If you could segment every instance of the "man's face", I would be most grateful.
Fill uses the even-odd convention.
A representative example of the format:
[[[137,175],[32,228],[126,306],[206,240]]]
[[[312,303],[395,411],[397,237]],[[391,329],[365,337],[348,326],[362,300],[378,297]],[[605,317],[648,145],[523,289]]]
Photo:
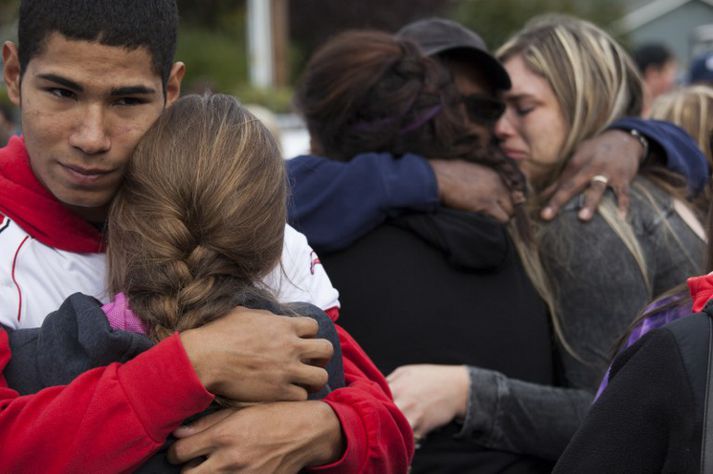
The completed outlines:
[[[21,81],[16,46],[7,42],[3,48],[4,74],[10,98],[21,110],[22,127],[32,169],[36,177],[56,198],[81,217],[93,222],[101,222],[105,217],[108,206],[119,187],[130,155],[140,139],[158,117],[166,105],[177,99],[184,66],[178,62],[174,67],[164,96],[161,78],[153,69],[150,53],[144,48],[133,50],[103,45],[93,42],[71,40],[57,33],[49,35],[42,53],[30,59]]]
[[[456,88],[463,98],[469,98],[494,99],[495,95],[485,78],[481,70],[477,65],[465,60],[450,60],[446,63],[452,74]],[[470,118],[478,110],[470,111],[464,109],[470,105],[467,101],[463,103],[464,115],[467,119],[467,123],[471,133],[480,138],[480,142],[485,146],[492,141],[494,124],[487,124],[482,121],[477,121]]]

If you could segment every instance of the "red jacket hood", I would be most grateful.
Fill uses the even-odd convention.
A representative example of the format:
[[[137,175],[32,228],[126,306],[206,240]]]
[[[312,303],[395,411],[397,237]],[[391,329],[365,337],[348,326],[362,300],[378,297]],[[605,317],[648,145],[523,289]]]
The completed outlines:
[[[13,136],[6,147],[0,149],[0,212],[11,219],[33,238],[48,246],[61,250],[80,253],[91,253],[103,251],[103,238],[101,232],[59,202],[37,179],[32,171],[23,138]]]

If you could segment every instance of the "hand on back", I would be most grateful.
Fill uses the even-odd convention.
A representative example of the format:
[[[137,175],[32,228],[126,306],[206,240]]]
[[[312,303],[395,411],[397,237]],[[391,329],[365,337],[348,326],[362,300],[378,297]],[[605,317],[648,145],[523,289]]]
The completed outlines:
[[[181,340],[200,380],[211,393],[240,402],[292,401],[305,400],[309,391],[319,390],[328,380],[327,370],[309,363],[329,360],[333,352],[332,344],[324,339],[315,339],[318,329],[318,323],[312,318],[278,316],[266,311],[236,307],[227,315],[202,327],[186,331],[181,334]]]
[[[513,213],[513,205],[511,201],[510,192],[500,178],[496,171],[486,166],[460,160],[435,160],[428,160],[435,173],[441,201],[445,207],[471,212],[478,212],[486,214],[503,223],[508,222]]]

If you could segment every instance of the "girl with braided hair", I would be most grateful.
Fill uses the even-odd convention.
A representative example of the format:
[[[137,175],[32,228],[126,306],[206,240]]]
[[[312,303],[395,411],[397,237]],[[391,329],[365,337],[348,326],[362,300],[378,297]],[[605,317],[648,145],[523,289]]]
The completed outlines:
[[[159,340],[175,332],[199,326],[223,315],[233,307],[259,301],[277,303],[261,281],[279,262],[283,243],[287,188],[282,161],[268,132],[232,98],[221,95],[205,96],[189,96],[167,111],[163,123],[181,123],[181,134],[161,122],[145,136],[135,150],[127,170],[126,179],[110,210],[107,237],[107,251],[109,287],[112,294],[125,295],[152,339]],[[156,159],[158,153],[171,159]]]
[[[129,360],[163,339],[213,322],[240,306],[278,314],[309,316],[318,322],[317,338],[330,341],[334,352],[330,359],[313,350],[305,362],[325,369],[327,377],[315,384],[301,384],[300,390],[310,392],[308,401],[277,401],[259,404],[220,392],[219,404],[242,408],[232,414],[265,421],[254,411],[287,404],[292,408],[278,430],[273,426],[249,426],[232,436],[245,436],[245,442],[260,444],[259,429],[280,431],[280,449],[275,448],[276,441],[264,443],[262,459],[257,461],[261,471],[297,472],[309,466],[331,464],[324,469],[355,471],[373,463],[391,472],[405,472],[411,452],[411,437],[406,421],[388,396],[386,381],[351,337],[315,306],[302,303],[280,304],[266,282],[279,266],[286,234],[287,183],[284,164],[275,141],[267,129],[232,97],[218,94],[182,97],[166,110],[138,144],[127,167],[125,183],[111,205],[108,222],[107,251],[109,287],[115,299],[102,307],[95,299],[78,293],[72,296],[37,329],[18,330],[10,334],[14,355],[4,374],[9,385],[22,393],[34,393],[49,385],[64,384],[93,367]],[[329,422],[316,439],[303,430],[290,432],[290,418],[299,419],[297,412],[315,414],[315,404],[328,408]],[[168,444],[140,468],[139,472],[176,472],[181,468],[168,463],[183,458]],[[380,431],[380,440],[366,440],[364,430],[377,424]],[[208,457],[201,469],[210,470],[216,466],[209,452],[200,452]],[[319,415],[308,420],[313,425],[325,420]],[[369,461],[356,451],[369,450]],[[208,412],[222,408],[214,403]],[[341,437],[330,431],[334,424]]]
[[[507,227],[483,215],[440,208],[433,212],[406,211],[396,214],[344,250],[321,255],[321,260],[341,294],[341,323],[359,339],[376,364],[388,377],[397,404],[404,410],[419,442],[411,472],[548,472],[552,465],[534,457],[494,450],[463,440],[461,422],[472,409],[469,394],[475,367],[497,384],[494,373],[537,384],[553,384],[548,321],[545,306],[527,277],[512,244]],[[308,64],[296,100],[310,132],[313,152],[344,162],[361,153],[404,155],[412,153],[436,159],[469,160],[495,168],[521,209],[526,191],[524,178],[514,162],[503,155],[493,141],[492,126],[505,108],[495,97],[493,86],[475,65],[462,61],[441,63],[424,55],[414,43],[381,32],[361,31],[340,34],[317,51]],[[516,218],[518,238],[526,239],[528,226],[523,211]]]

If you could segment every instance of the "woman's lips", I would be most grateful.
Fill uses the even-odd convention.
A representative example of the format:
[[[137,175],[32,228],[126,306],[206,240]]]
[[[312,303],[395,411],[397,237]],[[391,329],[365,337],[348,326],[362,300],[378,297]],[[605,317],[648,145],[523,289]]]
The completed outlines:
[[[522,161],[526,159],[527,157],[526,153],[524,151],[513,149],[503,148],[502,150],[505,155],[512,159],[516,161]]]

